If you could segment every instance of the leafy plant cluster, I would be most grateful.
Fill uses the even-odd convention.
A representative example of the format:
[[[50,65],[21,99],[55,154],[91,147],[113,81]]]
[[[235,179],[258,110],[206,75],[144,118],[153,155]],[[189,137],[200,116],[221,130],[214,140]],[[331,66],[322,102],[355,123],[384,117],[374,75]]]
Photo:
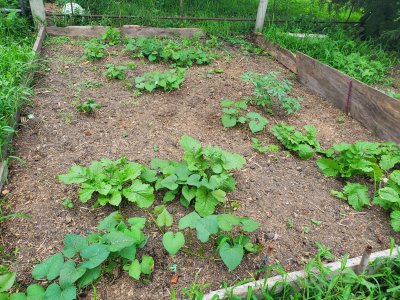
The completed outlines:
[[[277,105],[284,109],[287,114],[292,114],[299,110],[301,106],[300,104],[303,100],[299,97],[290,97],[289,94],[292,88],[292,84],[290,80],[286,79],[282,80],[278,78],[279,72],[271,72],[267,74],[263,74],[251,72],[245,72],[241,77],[244,81],[252,84],[255,89],[253,94],[256,98],[250,98],[249,102],[255,105],[260,106],[267,112],[272,113],[274,105]]]
[[[113,64],[107,64],[104,66],[108,69],[102,74],[105,76],[109,79],[116,79],[121,80],[125,79],[125,75],[127,68],[126,66],[116,66]]]
[[[212,60],[208,54],[202,50],[198,48],[187,46],[185,47],[182,43],[169,39],[162,39],[151,37],[140,37],[135,39],[129,40],[125,50],[132,51],[135,57],[146,57],[151,62],[157,62],[161,61],[166,62],[172,62],[174,67],[189,67],[195,64],[200,65],[209,64]]]
[[[124,42],[124,40],[121,36],[119,30],[111,27],[108,27],[104,34],[100,38],[96,39],[92,39],[85,43],[84,57],[90,61],[99,60],[105,56],[107,52],[107,46],[111,46],[118,45]]]
[[[36,280],[45,280],[50,283],[45,290],[41,285],[33,284],[28,287],[26,293],[3,294],[3,296],[12,299],[55,299],[72,300],[77,298],[77,291],[82,289],[92,284],[100,278],[103,273],[110,272],[121,265],[133,279],[139,280],[141,276],[151,275],[154,267],[154,261],[151,256],[143,255],[140,263],[135,252],[145,246],[147,239],[143,232],[146,219],[138,217],[130,218],[126,221],[120,213],[113,212],[99,223],[97,231],[85,236],[73,234],[67,234],[64,238],[64,245],[63,250],[47,258],[32,270],[32,277]],[[15,273],[11,273],[5,291],[12,287],[15,278]]]
[[[241,232],[252,232],[259,228],[260,224],[249,218],[245,217],[239,217],[229,214],[213,215],[209,215],[203,218],[195,212],[192,212],[180,219],[178,228],[182,230],[188,228],[195,229],[197,238],[203,243],[208,242],[211,235],[217,235],[215,240],[218,253],[224,263],[230,271],[234,270],[241,262],[246,251],[247,252],[254,253],[260,251],[260,246],[252,243],[249,237]],[[233,231],[236,226],[241,226],[239,234],[234,234]]]
[[[122,158],[115,161],[107,159],[103,159],[99,161],[94,161],[87,167],[76,165],[70,168],[67,174],[59,175],[58,179],[65,184],[80,184],[79,196],[80,202],[87,203],[95,194],[96,198],[95,205],[105,206],[107,203],[118,207],[124,198],[142,208],[148,208],[154,203],[154,188],[146,182],[150,182],[154,180],[155,172],[152,172],[145,167],[137,163],[132,162],[128,162],[126,158]]]
[[[305,135],[301,132],[295,129],[295,127],[282,123],[271,127],[271,131],[273,134],[281,143],[286,149],[296,152],[300,158],[305,159],[311,158],[314,154],[316,152],[320,151],[321,149],[320,145],[316,138],[317,133],[315,127],[311,125],[304,125]]]
[[[395,231],[400,231],[400,171],[397,170],[400,163],[400,148],[398,144],[389,142],[374,142],[358,141],[353,144],[342,143],[333,145],[331,149],[324,151],[326,158],[321,158],[317,160],[317,164],[325,176],[331,176],[343,178],[347,180],[366,177],[374,182],[373,203],[378,205],[391,212],[391,224]],[[357,183],[347,182],[342,192],[332,191],[332,194],[342,199],[347,200],[354,209],[361,211],[363,207],[371,204],[368,185]]]
[[[100,104],[96,102],[92,99],[89,99],[77,105],[76,107],[78,110],[87,114],[91,114],[94,110],[99,109],[102,107],[101,104]]]
[[[143,76],[137,77],[135,78],[136,88],[150,92],[157,88],[161,88],[165,91],[169,91],[179,89],[184,80],[185,70],[181,68],[177,68],[179,69],[174,69],[161,73],[157,71],[149,72],[144,73]]]
[[[255,138],[251,138],[252,144],[252,148],[261,153],[270,152],[277,152],[279,151],[279,147],[276,145],[272,144],[265,146],[264,146],[260,143],[259,139]]]
[[[243,124],[248,123],[249,130],[253,133],[259,132],[263,130],[266,124],[268,124],[268,120],[256,112],[248,112],[247,107],[247,101],[244,100],[235,102],[231,100],[227,99],[220,102],[220,104],[223,110],[223,113],[221,117],[221,121],[224,127],[227,128],[236,126],[238,124]]]

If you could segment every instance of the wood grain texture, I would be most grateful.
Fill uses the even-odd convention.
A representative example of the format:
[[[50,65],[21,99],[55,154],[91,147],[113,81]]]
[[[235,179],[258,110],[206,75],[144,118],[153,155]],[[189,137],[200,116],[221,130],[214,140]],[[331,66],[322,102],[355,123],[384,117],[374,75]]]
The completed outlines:
[[[305,271],[295,271],[288,274],[284,277],[280,275],[269,278],[265,283],[265,279],[263,279],[244,284],[239,286],[226,289],[222,289],[215,291],[209,293],[204,296],[203,300],[210,300],[214,298],[212,297],[218,296],[217,300],[218,299],[226,299],[228,294],[229,296],[232,291],[233,294],[242,298],[246,298],[248,289],[249,287],[253,288],[253,292],[257,295],[259,295],[262,289],[267,289],[271,290],[275,284],[284,280],[289,284],[298,289],[302,288],[297,282],[299,278],[304,278],[306,275]],[[387,250],[376,252],[371,254],[369,261],[372,261],[378,258],[385,257],[395,257],[400,254],[399,250],[395,249],[392,251]],[[361,261],[362,257],[351,258],[353,259],[348,259],[346,263],[346,267],[354,270],[355,271],[358,267]],[[341,262],[335,262],[324,265],[330,268],[332,274],[338,273],[341,268]],[[276,288],[275,293],[282,291],[282,286],[278,285]],[[367,268],[369,273],[374,273],[375,270],[371,268]]]
[[[384,140],[400,142],[400,101],[393,98],[351,77],[308,56],[299,52],[296,54],[297,62],[297,75],[299,82],[327,99],[340,109],[346,111],[348,106],[350,115],[361,123],[368,129]],[[348,98],[350,81],[352,85],[350,98]]]
[[[297,71],[296,60],[296,55],[287,49],[284,48],[265,38],[265,36],[261,34],[253,34],[253,42],[260,48],[266,51],[280,63],[294,73],[298,72]]]
[[[126,25],[118,29],[126,36],[131,38],[141,36],[150,36],[171,37],[178,36],[184,37],[203,36],[204,34],[200,29],[192,28],[162,28],[146,27],[135,25]],[[91,38],[98,37],[105,33],[108,27],[104,26],[70,26],[64,27],[48,26],[45,31],[51,36],[59,36],[78,37]]]

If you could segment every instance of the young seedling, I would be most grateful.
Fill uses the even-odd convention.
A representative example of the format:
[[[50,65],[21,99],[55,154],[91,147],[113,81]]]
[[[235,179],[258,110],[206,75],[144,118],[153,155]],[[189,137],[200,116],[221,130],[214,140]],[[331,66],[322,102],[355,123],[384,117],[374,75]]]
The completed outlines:
[[[93,99],[89,99],[77,105],[76,107],[78,110],[87,114],[91,114],[94,110],[99,109],[102,107],[99,103],[96,103]]]
[[[112,64],[107,64],[104,66],[108,69],[102,74],[105,76],[109,79],[116,79],[121,80],[125,79],[125,75],[127,67],[123,66],[116,66]]]

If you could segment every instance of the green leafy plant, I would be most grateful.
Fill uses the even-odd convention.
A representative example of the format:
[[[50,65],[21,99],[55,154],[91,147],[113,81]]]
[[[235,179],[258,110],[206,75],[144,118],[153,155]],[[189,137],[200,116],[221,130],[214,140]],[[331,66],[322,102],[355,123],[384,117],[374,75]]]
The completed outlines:
[[[170,91],[172,90],[179,89],[184,80],[185,70],[180,68],[179,69],[175,69],[167,71],[163,73],[156,71],[152,72],[148,72],[139,77],[135,78],[136,87],[140,90],[146,90],[150,92],[157,88],[162,88],[166,91]]]
[[[222,150],[221,148],[213,146],[202,147],[200,142],[189,136],[182,136],[180,143],[184,151],[183,162],[163,160],[157,158],[152,160],[151,164],[151,168],[159,173],[155,186],[156,190],[167,190],[162,201],[167,202],[174,200],[178,195],[180,198],[180,202],[184,207],[188,207],[193,202],[197,212],[202,216],[206,216],[213,213],[217,205],[226,201],[226,192],[231,191],[235,189],[235,180],[231,172],[232,170],[239,169],[244,165],[245,160],[242,156]]]
[[[176,41],[168,39],[162,39],[151,37],[140,37],[135,39],[129,40],[125,50],[131,51],[135,57],[146,57],[151,62],[156,62],[161,61],[168,62],[168,61],[172,62],[174,67],[188,67],[193,65],[194,63],[199,65],[208,64],[212,61],[209,55],[200,49],[184,45]]]
[[[127,67],[125,66],[116,66],[112,64],[107,64],[104,66],[108,69],[102,74],[105,76],[109,79],[116,79],[121,80],[125,79],[125,74]]]
[[[252,144],[252,148],[261,153],[270,152],[277,152],[279,151],[279,147],[277,145],[271,144],[266,146],[262,146],[259,140],[260,139],[255,138],[251,138]]]
[[[344,187],[342,192],[340,192],[333,190],[331,192],[332,195],[338,197],[338,198],[343,200],[347,200],[352,207],[357,211],[361,211],[364,206],[370,204],[370,201],[368,191],[368,187],[364,185],[357,183],[352,183],[348,182]]]
[[[64,203],[62,203],[64,208],[68,209],[72,209],[74,206],[74,205],[71,199],[67,198],[62,202]]]
[[[90,61],[98,60],[104,57],[105,55],[106,49],[106,45],[100,43],[96,40],[90,40],[86,45],[84,51],[84,56]]]
[[[231,100],[227,99],[220,102],[220,104],[223,109],[223,113],[221,117],[221,121],[224,127],[227,128],[235,126],[239,123],[239,124],[243,124],[248,123],[249,128],[252,133],[259,132],[263,130],[266,124],[268,124],[268,120],[260,115],[259,113],[253,112],[246,112],[242,113],[242,111],[247,111],[247,106],[246,101],[241,101],[235,102]]]
[[[286,149],[296,152],[300,158],[305,159],[311,158],[315,152],[320,150],[320,145],[316,138],[317,133],[315,127],[311,125],[304,125],[305,132],[306,132],[304,136],[300,131],[296,131],[295,127],[287,125],[283,123],[273,126],[271,129],[271,131],[274,135],[282,144]]]
[[[279,72],[271,72],[267,74],[263,74],[251,72],[245,72],[241,77],[244,81],[252,84],[255,89],[253,95],[256,97],[248,99],[252,104],[263,107],[267,112],[272,113],[274,105],[277,105],[284,109],[287,114],[292,114],[299,110],[302,99],[299,97],[296,98],[288,96],[292,88],[292,83],[287,79],[280,80],[278,77]]]
[[[217,249],[222,260],[231,272],[239,265],[243,258],[245,251],[253,253],[260,251],[260,247],[250,242],[250,238],[246,235],[242,233],[238,235],[233,234],[233,229],[237,226],[241,225],[241,231],[246,232],[252,232],[259,228],[260,224],[250,218],[244,217],[239,217],[229,214],[213,215],[209,215],[203,218],[195,212],[192,212],[180,219],[178,228],[182,230],[188,228],[196,230],[197,238],[203,243],[208,242],[210,236],[214,234],[218,235],[216,241]]]
[[[380,181],[384,173],[392,169],[397,165],[400,164],[400,149],[398,144],[389,142],[380,143],[376,142],[357,141],[356,143],[352,144],[343,143],[339,144],[334,144],[331,149],[329,149],[324,152],[327,158],[321,158],[317,160],[317,164],[325,176],[338,176],[342,178],[350,178],[357,175],[364,175],[370,177],[376,183]]]
[[[153,203],[155,198],[153,193],[155,188],[144,182],[155,182],[155,173],[143,166],[133,162],[129,162],[124,157],[114,161],[107,159],[103,159],[99,161],[94,161],[87,167],[76,165],[70,168],[67,174],[59,175],[58,179],[65,184],[80,184],[79,196],[80,202],[87,203],[94,195],[96,200],[95,205],[105,206],[106,204],[110,204],[114,206],[119,206],[121,202],[124,198],[142,208],[149,208]]]
[[[80,111],[89,114],[91,114],[94,110],[99,109],[102,107],[101,104],[100,104],[96,102],[92,99],[89,99],[77,105],[76,108]]]
[[[115,28],[109,27],[108,27],[105,33],[101,36],[101,40],[111,46],[117,45],[121,44],[123,40],[122,38],[119,30]]]

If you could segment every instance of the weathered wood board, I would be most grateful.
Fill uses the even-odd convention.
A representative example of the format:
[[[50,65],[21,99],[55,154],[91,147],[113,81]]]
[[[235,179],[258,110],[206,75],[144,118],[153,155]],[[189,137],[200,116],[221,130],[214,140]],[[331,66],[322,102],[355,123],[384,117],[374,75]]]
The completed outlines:
[[[254,34],[253,39],[255,44],[266,51],[279,62],[294,73],[298,72],[297,71],[296,60],[296,55],[290,51],[278,45],[267,39],[261,34]]]
[[[300,52],[296,52],[297,64],[297,75],[299,82],[308,87],[330,101],[337,107],[348,113],[362,124],[368,129],[383,139],[391,141],[400,142],[400,101],[393,98],[341,72],[318,61]]]
[[[285,276],[277,275],[279,276],[272,277],[267,280],[263,279],[244,284],[239,286],[233,287],[226,289],[222,289],[215,291],[209,293],[204,296],[203,300],[210,300],[214,298],[212,297],[218,296],[217,300],[218,299],[223,299],[227,298],[227,295],[233,294],[242,298],[246,298],[249,286],[251,287],[256,295],[259,295],[261,289],[267,289],[271,290],[275,284],[284,280],[289,284],[293,286],[298,288],[298,284],[297,282],[299,278],[304,278],[306,275],[305,271],[302,270],[289,273]],[[387,257],[394,257],[400,254],[400,249],[393,249],[393,251],[389,250],[390,249],[373,253],[372,253],[368,260],[368,261],[372,261],[378,258]],[[352,268],[355,272],[361,262],[362,258],[361,256],[347,260],[346,265],[347,268]],[[342,263],[339,261],[335,262],[324,265],[330,268],[331,272],[334,274],[341,270]],[[282,290],[282,285],[277,285],[275,292],[278,293]],[[371,268],[367,268],[368,272],[372,273],[375,271]]]
[[[130,38],[141,36],[145,36],[178,37],[184,37],[203,36],[204,34],[202,30],[195,28],[160,28],[146,27],[135,25],[126,25],[118,29],[127,37]],[[69,26],[65,27],[47,26],[46,29],[47,34],[51,36],[63,36],[74,37],[93,38],[98,37],[106,32],[107,28],[106,26]]]
[[[8,162],[7,164],[8,147],[3,144],[2,151],[4,157],[0,157],[1,161],[0,162],[0,192],[7,180],[8,172]],[[37,37],[33,46],[32,50],[37,53],[37,57],[34,59],[37,59],[40,55],[42,47],[45,37],[45,29],[42,25],[38,31]],[[20,122],[20,109],[15,114],[13,120],[8,121],[11,127],[12,123],[16,122],[16,123]],[[33,72],[28,73],[25,79],[28,83],[33,77],[35,72],[31,71]],[[10,143],[14,135],[12,133],[8,138]]]

